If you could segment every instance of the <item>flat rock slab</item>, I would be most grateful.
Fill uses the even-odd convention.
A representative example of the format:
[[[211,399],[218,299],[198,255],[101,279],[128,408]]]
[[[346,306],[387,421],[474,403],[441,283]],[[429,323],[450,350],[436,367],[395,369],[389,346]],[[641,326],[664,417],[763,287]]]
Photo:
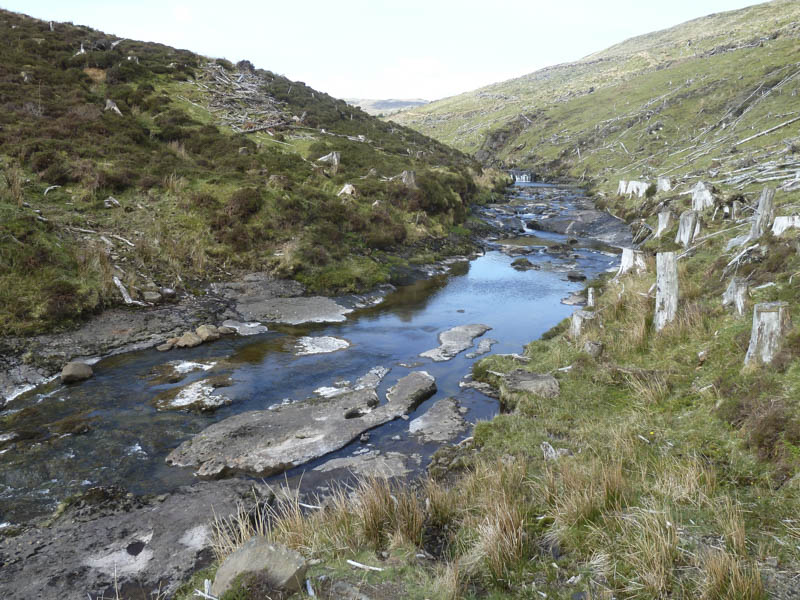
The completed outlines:
[[[316,323],[339,322],[346,320],[346,314],[351,313],[352,309],[342,306],[330,298],[318,296],[306,297],[261,299],[253,301],[245,300],[237,304],[237,308],[244,318],[253,321],[262,321],[293,325],[308,323]]]
[[[476,349],[472,352],[467,354],[466,357],[470,359],[486,354],[490,352],[493,345],[494,345],[500,342],[495,339],[491,338],[486,338],[481,340],[478,344]]]
[[[552,375],[546,374],[539,374],[519,369],[506,375],[504,381],[506,388],[511,392],[516,392],[531,393],[546,398],[554,398],[558,396],[560,392],[560,387],[558,382]]]
[[[407,464],[407,455],[395,452],[389,452],[383,453],[377,450],[367,450],[348,457],[337,458],[328,461],[313,470],[321,472],[328,472],[339,469],[344,469],[350,472],[363,477],[372,477],[391,478],[398,477],[408,474],[410,470]],[[416,455],[417,462],[418,465],[420,457]]]
[[[439,339],[440,347],[420,353],[420,357],[430,358],[437,362],[446,361],[451,359],[461,352],[472,346],[476,338],[479,337],[491,329],[491,327],[481,324],[468,324],[454,327],[439,334]]]
[[[445,398],[435,402],[427,412],[409,423],[409,433],[418,435],[426,442],[445,442],[453,439],[467,428],[467,424],[459,412],[459,403],[453,398]]]
[[[165,499],[146,502],[132,501],[133,506],[110,507],[87,515],[88,508],[69,509],[50,527],[30,527],[15,537],[0,538],[0,561],[2,565],[2,600],[54,600],[70,598],[114,598],[115,571],[121,598],[157,597],[172,597],[175,591],[194,571],[212,562],[211,533],[212,510],[222,518],[235,512],[237,501],[252,501],[252,482],[231,481],[227,482],[201,482],[169,496]]]
[[[434,378],[424,372],[414,372],[403,378],[387,392],[387,402],[379,407],[375,389],[367,388],[348,392],[326,400],[310,399],[304,402],[280,406],[276,410],[252,411],[233,416],[211,426],[170,453],[166,459],[169,464],[184,467],[196,467],[198,477],[217,478],[237,473],[266,476],[282,472],[339,449],[369,430],[410,412],[436,391]]]

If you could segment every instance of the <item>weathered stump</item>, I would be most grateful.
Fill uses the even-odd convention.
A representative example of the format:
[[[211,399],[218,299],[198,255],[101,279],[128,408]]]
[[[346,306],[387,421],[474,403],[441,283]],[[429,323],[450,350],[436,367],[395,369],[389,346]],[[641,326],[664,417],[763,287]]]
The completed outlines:
[[[340,152],[336,151],[332,151],[332,152],[318,159],[317,158],[317,162],[330,163],[333,174],[337,173],[341,161],[341,157]]]
[[[800,228],[800,216],[795,215],[791,216],[779,216],[774,219],[772,226],[772,234],[777,237],[781,235],[790,229],[796,228],[794,229]]]
[[[748,241],[752,241],[760,238],[770,227],[775,217],[774,197],[776,189],[765,187],[762,191],[759,201],[758,207],[752,223]]]
[[[623,248],[621,258],[620,265],[616,274],[615,279],[633,270],[638,274],[645,272],[647,269],[644,252],[627,248]]]
[[[656,259],[657,267],[656,300],[654,322],[655,330],[659,331],[674,320],[677,312],[678,296],[678,275],[676,253],[672,252],[657,253]]]
[[[670,229],[674,215],[671,210],[666,210],[658,213],[658,223],[656,231],[654,235],[655,238],[660,238],[663,233]]]
[[[714,201],[711,187],[707,184],[701,181],[699,181],[692,189],[692,210],[699,212],[714,206]]]
[[[757,303],[754,308],[752,329],[750,342],[744,362],[745,366],[758,363],[770,365],[780,349],[783,339],[791,326],[788,306],[787,302]]]
[[[733,306],[738,315],[743,316],[746,302],[748,287],[744,279],[737,277],[732,278],[723,296],[722,303],[723,307]]]
[[[680,215],[678,231],[675,240],[676,243],[680,243],[685,248],[689,246],[694,238],[699,234],[700,226],[699,213],[694,210],[689,210],[684,212]]]
[[[594,319],[596,317],[595,312],[579,310],[572,314],[570,325],[569,335],[571,339],[577,341],[582,334],[585,321]]]
[[[594,290],[595,289],[590,287],[587,291],[587,307],[591,308],[595,307],[596,303]]]
[[[657,177],[657,192],[668,192],[672,190],[672,181],[670,177],[665,176]]]

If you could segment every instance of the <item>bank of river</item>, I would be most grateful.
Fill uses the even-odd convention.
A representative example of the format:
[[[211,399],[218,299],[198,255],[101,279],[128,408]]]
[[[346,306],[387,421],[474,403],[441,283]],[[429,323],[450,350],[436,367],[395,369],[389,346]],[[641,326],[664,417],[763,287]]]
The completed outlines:
[[[461,418],[470,423],[493,416],[499,410],[495,400],[459,385],[475,360],[474,347],[445,362],[419,356],[439,345],[438,334],[456,326],[481,323],[492,328],[476,341],[494,339],[493,353],[514,353],[575,310],[561,301],[583,288],[580,277],[590,277],[616,266],[616,254],[594,238],[613,243],[625,240],[626,230],[601,215],[597,224],[560,233],[556,220],[587,208],[575,190],[545,186],[517,185],[505,204],[480,209],[484,218],[498,227],[498,237],[486,241],[486,253],[474,259],[451,262],[446,272],[394,290],[379,305],[353,310],[342,323],[269,326],[269,332],[249,337],[230,336],[197,347],[162,353],[150,348],[113,356],[97,362],[93,379],[69,387],[54,382],[17,397],[5,406],[0,416],[20,415],[0,432],[0,527],[8,528],[52,511],[61,499],[98,486],[116,485],[135,495],[165,495],[197,481],[192,469],[171,466],[164,460],[177,446],[213,425],[238,414],[323,396],[381,366],[388,371],[374,390],[383,404],[386,390],[411,372],[425,371],[435,378],[437,391],[404,419],[393,419],[337,450],[272,478],[272,482],[303,480],[304,487],[322,487],[345,476],[361,462],[379,457],[398,474],[419,472],[442,441],[423,438],[409,425],[442,398],[455,397]],[[208,384],[211,396],[225,399],[215,411],[162,410],[171,398]],[[15,568],[4,570],[20,579],[25,572],[11,538],[0,544],[0,557]],[[199,490],[230,490],[232,482],[212,482],[195,485]],[[316,338],[325,338],[327,352],[314,353]],[[466,426],[449,440],[454,443],[470,434]],[[557,226],[541,228],[534,224],[551,219]],[[521,257],[529,262],[524,268],[511,267]],[[223,507],[234,495],[216,500]],[[25,533],[36,541],[37,528]],[[103,532],[114,530],[112,516],[111,520]],[[54,589],[70,589],[64,582]]]

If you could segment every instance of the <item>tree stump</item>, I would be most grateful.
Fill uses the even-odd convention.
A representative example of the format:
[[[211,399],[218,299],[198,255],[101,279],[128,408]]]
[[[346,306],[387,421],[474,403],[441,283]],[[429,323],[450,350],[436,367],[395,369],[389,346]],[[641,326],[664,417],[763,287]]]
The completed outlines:
[[[657,267],[656,300],[654,322],[655,330],[659,331],[674,320],[677,312],[678,296],[678,276],[676,252],[663,252],[657,254],[656,259]]]
[[[710,186],[700,180],[692,189],[692,210],[700,212],[706,209],[713,207],[714,203],[713,194]]]
[[[595,307],[596,303],[594,290],[595,289],[590,287],[587,291],[587,308],[591,308]]]
[[[788,306],[787,302],[757,303],[754,308],[752,329],[750,342],[744,362],[745,366],[758,363],[765,364],[770,364],[780,349],[783,339],[791,326]]]
[[[659,238],[665,232],[670,229],[674,216],[671,210],[666,210],[658,213],[658,223],[656,231],[654,235],[655,238]]]
[[[760,238],[768,229],[773,224],[775,208],[774,205],[775,188],[765,187],[762,191],[759,201],[758,207],[752,223],[748,241],[752,241]]]
[[[723,295],[722,304],[725,307],[732,305],[739,316],[743,315],[746,303],[748,287],[744,279],[737,277],[732,278],[732,279]]]
[[[633,270],[638,274],[645,272],[647,269],[644,252],[627,248],[623,248],[621,258],[620,265],[616,275],[615,274],[615,279]]]
[[[672,181],[670,177],[665,176],[657,177],[657,192],[668,192],[672,190]]]
[[[579,310],[572,314],[569,333],[570,338],[575,341],[579,340],[583,330],[584,322],[596,318],[595,312]]]
[[[689,246],[694,238],[699,234],[700,226],[699,213],[694,210],[689,210],[684,212],[680,215],[678,231],[675,240],[676,243],[680,243],[685,248]]]
[[[792,216],[781,216],[775,217],[772,227],[772,234],[777,237],[781,235],[791,228],[800,228],[800,216],[794,215]]]

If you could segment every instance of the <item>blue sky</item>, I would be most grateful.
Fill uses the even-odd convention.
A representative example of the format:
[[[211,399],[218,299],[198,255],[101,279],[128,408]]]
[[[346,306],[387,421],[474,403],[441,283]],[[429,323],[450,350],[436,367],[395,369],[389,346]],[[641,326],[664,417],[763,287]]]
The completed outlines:
[[[297,1],[143,0],[129,3],[107,0],[0,0],[0,7],[48,20],[65,21],[90,26],[122,37],[155,41],[216,57],[234,60],[249,59],[258,67],[272,70],[338,97],[438,99],[531,72],[549,65],[574,60],[636,35],[672,26],[703,15],[755,4],[752,0],[672,0],[668,2],[637,0],[403,0],[391,2],[380,0],[315,0]]]

